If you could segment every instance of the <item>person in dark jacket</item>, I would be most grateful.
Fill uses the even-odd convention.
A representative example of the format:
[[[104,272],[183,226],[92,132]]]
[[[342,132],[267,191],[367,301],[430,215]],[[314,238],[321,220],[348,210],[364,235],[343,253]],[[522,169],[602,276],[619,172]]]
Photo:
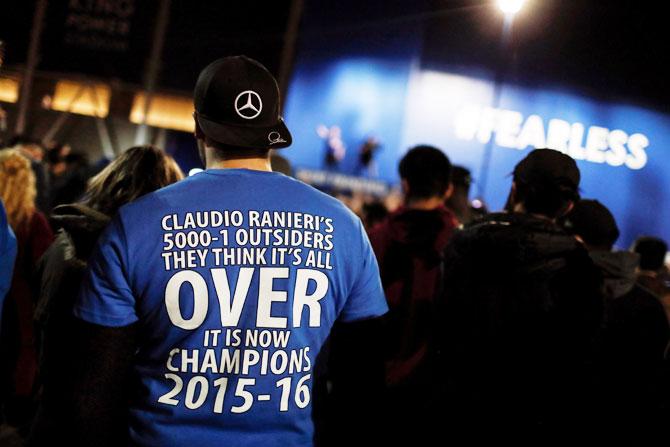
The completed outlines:
[[[594,263],[599,267],[603,275],[606,295],[606,322],[599,344],[599,361],[604,420],[603,433],[617,443],[624,441],[632,445],[645,445],[653,441],[667,421],[668,414],[663,409],[667,401],[667,370],[665,355],[670,339],[670,328],[661,301],[648,290],[636,283],[636,272],[640,258],[637,253],[624,251],[611,251],[619,235],[619,229],[611,212],[599,202],[594,200],[581,200],[565,219],[565,227],[584,242]]]
[[[454,215],[443,203],[451,191],[451,164],[447,156],[439,149],[427,146],[418,146],[408,151],[400,162],[399,171],[405,196],[404,205],[370,231],[370,239],[379,263],[382,283],[390,310],[386,317],[385,345],[387,402],[384,410],[398,423],[390,424],[416,439],[417,434],[429,432],[421,426],[428,421],[427,414],[432,412],[430,405],[433,396],[434,376],[434,357],[432,336],[434,332],[436,305],[442,283],[443,253],[454,231],[459,224]]]
[[[446,201],[446,205],[455,215],[460,222],[465,225],[479,218],[486,213],[484,208],[474,208],[470,200],[470,191],[472,183],[472,177],[470,171],[464,167],[460,166],[454,166],[452,173],[453,192]]]
[[[72,425],[72,382],[78,361],[72,354],[78,331],[76,320],[73,315],[73,306],[90,256],[99,235],[120,207],[148,193],[173,183],[183,178],[183,174],[172,158],[159,149],[151,146],[141,146],[128,149],[90,181],[84,200],[80,203],[57,206],[53,211],[51,218],[53,225],[60,229],[56,240],[49,248],[40,261],[40,296],[35,314],[35,318],[42,332],[40,367],[42,394],[37,417],[32,429],[30,445],[70,445]]]
[[[665,260],[668,250],[666,242],[659,238],[655,237],[646,236],[638,238],[634,243],[632,250],[640,255],[640,263],[637,272],[637,281],[639,285],[653,294],[662,301],[667,317],[670,321],[670,272],[665,264]]]
[[[450,424],[445,433],[447,437],[468,439],[469,446],[488,441],[499,443],[513,440],[516,444],[532,442],[536,445],[546,445],[563,437],[570,439],[586,426],[592,402],[588,393],[591,378],[589,364],[595,338],[601,325],[603,310],[600,275],[583,245],[556,224],[556,219],[568,212],[578,198],[580,174],[574,160],[556,150],[540,149],[533,151],[515,167],[506,213],[491,214],[455,235],[445,254],[445,283],[442,335],[443,369],[446,382],[446,393],[443,397],[448,413],[443,419]]]

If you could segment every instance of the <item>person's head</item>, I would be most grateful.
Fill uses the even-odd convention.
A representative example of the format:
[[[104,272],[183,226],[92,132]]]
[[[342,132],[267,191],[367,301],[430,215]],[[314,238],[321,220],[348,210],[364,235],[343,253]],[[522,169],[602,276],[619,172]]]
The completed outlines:
[[[520,212],[540,216],[554,220],[568,213],[579,198],[580,172],[574,160],[567,155],[555,150],[547,149],[536,149],[516,165],[513,174],[513,183],[506,208],[509,211]]]
[[[469,194],[472,181],[472,177],[470,172],[466,167],[456,165],[452,167],[451,182],[454,188],[454,194],[464,195],[467,198]]]
[[[69,145],[60,143],[55,143],[50,147],[49,147],[46,153],[46,160],[50,168],[52,175],[58,176],[62,174],[67,170],[68,164],[68,159],[71,155],[71,148]]]
[[[633,251],[640,255],[640,261],[639,268],[642,270],[658,272],[663,269],[666,255],[668,251],[668,247],[665,241],[656,237],[640,237],[634,242]]]
[[[373,228],[379,223],[383,221],[389,213],[383,201],[379,200],[375,200],[373,201],[364,203],[361,211],[363,224],[367,231]]]
[[[36,184],[35,175],[31,167],[30,160],[15,149],[5,149],[0,151],[0,197],[5,205],[9,222],[12,227],[16,232],[20,227],[30,221],[35,210]]]
[[[564,228],[570,233],[580,238],[589,250],[593,250],[610,251],[613,247],[619,237],[620,233],[615,219],[611,212],[601,203],[596,200],[585,200],[587,199],[576,202],[572,210],[565,217],[563,224]]]
[[[44,158],[44,150],[40,141],[29,137],[25,135],[19,134],[10,139],[8,146],[11,148],[19,150],[23,155],[34,161],[42,161]]]
[[[112,217],[121,206],[151,192],[176,182],[183,178],[183,173],[172,157],[166,154],[161,150],[152,146],[137,146],[129,149],[120,155],[89,181],[84,200],[84,204]]]
[[[260,159],[269,160],[269,150],[290,146],[292,137],[279,113],[280,101],[279,89],[276,81],[266,68],[256,61],[244,56],[235,56],[218,59],[203,69],[198,78],[194,92],[195,120],[196,127],[195,134],[202,159],[207,167],[222,161]]]
[[[422,145],[410,149],[401,160],[399,166],[399,171],[405,196],[405,202],[409,205],[413,203],[434,199],[445,200],[451,192],[451,176],[452,166],[447,156],[440,150],[431,146]]]

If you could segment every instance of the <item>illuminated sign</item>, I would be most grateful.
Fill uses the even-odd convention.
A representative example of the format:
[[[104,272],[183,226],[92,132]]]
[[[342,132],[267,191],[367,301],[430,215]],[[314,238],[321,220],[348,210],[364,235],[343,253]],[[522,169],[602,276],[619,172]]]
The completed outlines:
[[[471,170],[474,180],[473,195],[479,195],[484,156],[490,148],[491,155],[485,191],[483,199],[492,211],[502,209],[509,192],[513,167],[535,147],[549,147],[562,151],[576,159],[582,174],[581,191],[583,198],[597,198],[613,212],[621,229],[620,247],[626,247],[639,235],[658,235],[670,240],[670,146],[670,115],[626,103],[601,101],[563,89],[503,84],[498,107],[494,105],[494,86],[491,80],[479,76],[424,70],[410,60],[402,60],[361,58],[323,61],[298,65],[285,108],[286,120],[293,135],[294,146],[282,154],[289,158],[297,170],[318,170],[323,168],[324,142],[314,130],[323,123],[340,128],[342,143],[347,147],[346,156],[338,168],[338,175],[356,175],[358,149],[372,134],[382,145],[375,159],[380,179],[392,183],[398,182],[398,162],[408,148],[420,144],[430,144],[444,150],[453,162]]]
[[[493,137],[496,145],[505,148],[521,150],[546,147],[562,151],[577,160],[584,160],[595,163],[605,163],[611,166],[623,166],[635,170],[643,168],[647,162],[646,149],[649,145],[649,140],[644,134],[637,132],[632,134],[620,129],[611,129],[601,126],[586,126],[580,122],[571,122],[556,118],[546,120],[536,114],[525,116],[520,112],[512,110],[498,109],[473,105],[465,107],[458,112],[454,125],[455,137],[464,140],[476,140],[482,143],[488,143]]]

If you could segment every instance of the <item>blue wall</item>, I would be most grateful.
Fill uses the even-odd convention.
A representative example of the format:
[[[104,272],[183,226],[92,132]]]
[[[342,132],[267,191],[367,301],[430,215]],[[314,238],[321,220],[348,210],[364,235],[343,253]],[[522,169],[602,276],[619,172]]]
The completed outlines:
[[[485,148],[491,138],[492,158],[484,199],[493,210],[503,207],[511,182],[509,175],[515,164],[535,146],[549,146],[562,150],[576,158],[582,173],[582,196],[588,198],[597,198],[612,210],[622,231],[619,247],[626,247],[640,234],[659,235],[670,241],[670,168],[670,116],[625,103],[605,103],[558,89],[542,89],[504,85],[498,108],[493,108],[493,82],[480,74],[452,73],[422,70],[417,62],[420,49],[416,38],[395,42],[394,51],[377,51],[365,56],[342,50],[340,56],[324,58],[311,50],[299,55],[285,110],[286,120],[294,136],[294,145],[284,153],[299,168],[321,168],[325,142],[315,133],[318,125],[337,125],[342,128],[342,138],[349,151],[341,169],[345,172],[353,172],[358,149],[367,136],[373,135],[381,140],[383,147],[377,158],[380,179],[397,182],[397,162],[407,148],[420,143],[433,144],[443,149],[454,162],[470,168],[476,180],[482,177],[480,169]]]

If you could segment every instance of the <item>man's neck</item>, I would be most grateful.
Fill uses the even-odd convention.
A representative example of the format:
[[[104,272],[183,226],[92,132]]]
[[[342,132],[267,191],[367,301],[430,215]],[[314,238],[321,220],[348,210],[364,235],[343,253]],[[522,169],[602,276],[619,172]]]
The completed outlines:
[[[430,197],[432,198],[418,199],[407,199],[405,202],[405,208],[409,209],[418,210],[428,211],[436,209],[445,205],[442,197]]]
[[[541,214],[533,213],[528,213],[522,203],[517,203],[514,207],[513,211],[516,213],[529,215],[538,219],[549,221],[551,222],[556,223],[557,219],[551,218],[547,216]]]
[[[270,161],[268,158],[249,158],[245,159],[238,159],[218,160],[207,163],[207,169],[245,169],[261,171],[272,171]]]
[[[648,277],[652,278],[656,278],[658,277],[658,273],[657,271],[649,270],[638,269],[638,273],[639,275]]]

